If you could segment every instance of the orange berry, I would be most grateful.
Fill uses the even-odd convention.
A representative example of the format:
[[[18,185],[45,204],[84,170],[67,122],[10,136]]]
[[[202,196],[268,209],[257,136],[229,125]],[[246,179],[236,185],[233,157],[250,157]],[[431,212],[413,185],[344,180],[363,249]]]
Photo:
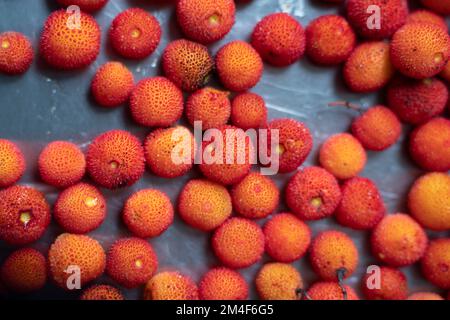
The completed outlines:
[[[269,256],[273,258],[274,260],[287,263],[292,262],[304,256],[311,242],[311,232],[308,226],[303,222],[290,213],[281,213],[276,215],[264,225],[265,249]]]
[[[342,289],[337,282],[327,282],[321,281],[323,282],[316,282],[308,289],[307,293],[311,300],[344,300],[344,294]],[[344,287],[347,294],[347,300],[359,300],[359,298],[355,291],[350,286],[346,285]]]
[[[432,11],[421,9],[423,10],[417,10],[413,12],[408,16],[406,24],[407,23],[430,23],[436,25],[440,27],[445,31],[446,31],[447,33],[448,29],[445,19],[441,16],[432,12]]]
[[[130,196],[125,203],[123,211],[123,219],[128,229],[136,236],[143,238],[156,237],[160,235],[172,224],[174,213],[172,203],[166,194],[161,191],[154,189],[145,189],[137,192]]]
[[[146,284],[144,294],[144,300],[198,300],[198,289],[195,283],[190,278],[175,271],[166,271],[157,274],[151,278],[151,280]]]
[[[18,32],[9,31],[7,32],[0,33],[0,72],[12,75],[22,74],[28,70],[31,65],[34,58],[34,52],[30,40],[24,35]]]
[[[406,300],[408,293],[408,285],[406,276],[401,271],[397,269],[381,266],[379,270],[379,274],[366,274],[362,280],[362,290],[365,297],[369,300]]]
[[[106,200],[98,189],[91,185],[84,183],[80,183],[66,189],[59,195],[54,208],[54,216],[59,225],[66,231],[71,233],[82,234],[87,233],[99,227],[106,217]]]
[[[263,300],[298,300],[298,291],[303,288],[303,281],[299,272],[290,264],[278,263],[267,263],[261,268],[256,277],[255,284],[259,297]]]
[[[267,125],[267,108],[264,99],[260,96],[253,93],[248,92],[237,95],[233,100],[231,107],[231,120],[234,125],[245,130],[252,129],[250,128],[256,129],[264,127]]]
[[[25,170],[26,164],[25,159],[23,154],[19,148],[16,144],[8,140],[0,139],[0,188],[5,188],[10,186],[17,182],[22,176]]]
[[[44,182],[53,186],[61,188],[65,188],[78,182],[83,178],[86,168],[86,161],[83,153],[78,146],[72,143],[64,141],[56,141],[49,144],[44,148],[39,156],[38,162],[39,172],[41,177]]]
[[[244,278],[237,272],[233,270],[221,267],[209,270],[202,278],[199,285],[199,297],[203,300],[246,300],[248,296],[248,285]]]
[[[446,290],[450,289],[450,238],[442,238],[431,241],[421,261],[421,265],[423,274],[428,281],[437,286],[441,288]]]
[[[117,288],[107,285],[94,285],[89,288],[85,290],[84,291],[80,298],[80,300],[124,300],[124,298],[122,294]]]
[[[416,292],[418,293],[411,294],[408,298],[407,300],[444,300],[444,298],[438,294],[431,292]]]

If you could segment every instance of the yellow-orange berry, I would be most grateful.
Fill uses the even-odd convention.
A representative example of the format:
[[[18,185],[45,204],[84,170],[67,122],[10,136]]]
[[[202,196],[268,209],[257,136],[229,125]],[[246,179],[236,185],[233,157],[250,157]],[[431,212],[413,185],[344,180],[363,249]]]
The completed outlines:
[[[18,32],[9,31],[7,32],[0,33],[0,72],[12,75],[22,74],[28,70],[32,63],[34,56],[32,45],[29,39],[24,35]]]
[[[16,144],[8,140],[0,139],[0,188],[4,188],[10,186],[18,181],[22,176],[25,170],[26,162],[23,154]]]
[[[233,270],[222,267],[220,267],[209,270],[202,278],[199,285],[199,297],[203,300],[246,300],[248,296],[248,285],[244,278],[237,272]]]
[[[344,296],[343,289],[339,286],[338,282],[316,282],[308,289],[307,294],[311,300],[344,300]],[[354,289],[347,285],[343,285],[347,295],[347,300],[360,300]]]
[[[450,289],[450,238],[442,238],[431,241],[421,261],[422,272],[427,280],[439,287],[446,290]]]
[[[85,290],[84,291],[80,298],[82,300],[124,300],[124,298],[121,292],[116,288],[109,285],[94,285],[89,288]]]
[[[263,300],[298,300],[298,291],[303,289],[303,281],[301,275],[292,265],[281,263],[267,263],[261,268],[256,277],[255,284],[259,297]]]
[[[175,271],[164,271],[166,272],[161,272],[152,277],[145,286],[144,297],[145,300],[198,300],[198,289],[196,284],[187,276]]]

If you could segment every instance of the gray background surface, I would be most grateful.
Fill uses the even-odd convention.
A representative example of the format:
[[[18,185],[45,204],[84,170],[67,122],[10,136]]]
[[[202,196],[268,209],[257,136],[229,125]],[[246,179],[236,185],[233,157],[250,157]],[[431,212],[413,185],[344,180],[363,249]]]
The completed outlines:
[[[89,93],[90,82],[97,68],[108,60],[118,60],[124,62],[134,73],[136,80],[161,74],[160,59],[162,51],[170,41],[181,37],[174,18],[172,4],[158,4],[151,0],[110,0],[106,7],[94,15],[103,30],[101,54],[92,65],[82,71],[66,72],[50,69],[37,57],[30,70],[24,76],[14,77],[0,75],[0,137],[15,140],[26,154],[27,170],[20,183],[31,185],[46,193],[47,199],[53,203],[59,191],[42,183],[37,178],[36,162],[40,151],[48,142],[56,140],[70,140],[85,149],[93,137],[105,131],[118,128],[129,130],[143,139],[150,129],[132,124],[126,105],[110,111],[96,105],[92,100]],[[331,134],[348,130],[351,120],[356,116],[355,112],[341,108],[328,108],[327,103],[337,100],[349,100],[367,107],[383,100],[382,96],[351,94],[341,82],[340,67],[326,68],[315,66],[305,58],[288,68],[276,69],[266,65],[263,78],[253,91],[263,96],[267,102],[270,118],[291,117],[305,122],[314,134],[314,148],[305,165],[317,164],[317,149],[325,138]],[[187,227],[177,216],[173,225],[159,238],[149,240],[156,250],[160,261],[159,271],[167,269],[177,269],[198,281],[204,272],[218,263],[209,246],[210,235]],[[160,22],[163,30],[163,38],[156,52],[146,59],[139,61],[123,60],[112,51],[107,43],[107,31],[112,20],[120,11],[132,6],[138,6],[152,12]],[[390,212],[406,211],[404,198],[411,184],[421,173],[405,155],[405,134],[410,130],[405,127],[403,137],[399,143],[383,153],[369,153],[369,161],[362,175],[373,179],[379,187]],[[108,216],[102,226],[90,234],[101,242],[106,251],[116,238],[131,235],[122,224],[120,217],[121,208],[126,198],[134,192],[144,188],[158,188],[168,193],[175,205],[181,187],[191,178],[199,175],[195,170],[188,175],[175,180],[161,179],[147,172],[144,177],[132,187],[115,191],[102,190],[108,201]],[[246,5],[238,5],[236,24],[230,33],[221,41],[210,47],[212,53],[216,52],[221,45],[235,39],[248,39],[255,24],[265,15],[282,10],[289,10],[305,26],[316,16],[338,12],[338,7],[319,5],[317,1],[305,0],[305,7],[290,8],[282,5],[276,0],[256,0]],[[53,0],[0,0],[0,31],[14,30],[22,32],[32,39],[33,45],[37,48],[42,25],[51,11],[57,9]],[[341,227],[331,218],[323,221],[308,223],[316,235],[320,230],[337,229],[347,232],[358,245],[361,255],[359,270],[346,282],[358,289],[360,279],[367,265],[377,262],[368,254],[367,233],[354,231]],[[417,265],[403,269],[408,275],[411,292],[429,289],[439,292],[421,278]],[[43,291],[21,298],[77,298],[80,292],[66,292],[48,284]],[[53,222],[42,239],[32,245],[45,253],[55,237],[63,231]],[[308,285],[317,280],[310,267],[306,257],[294,262]],[[253,286],[253,278],[263,262],[241,271],[249,282],[252,290],[251,297],[256,298]],[[122,290],[128,299],[141,298],[142,288],[131,290]],[[13,249],[0,242],[0,262]],[[280,175],[275,178],[279,186],[283,188],[290,175]],[[113,283],[106,275],[95,283]],[[432,237],[450,235],[450,233],[431,234]],[[278,212],[286,209],[282,202]]]

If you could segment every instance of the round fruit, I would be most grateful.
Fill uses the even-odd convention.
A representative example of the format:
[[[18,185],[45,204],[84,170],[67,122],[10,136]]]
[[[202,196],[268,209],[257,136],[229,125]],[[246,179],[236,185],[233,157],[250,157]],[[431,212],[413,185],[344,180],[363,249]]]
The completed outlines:
[[[303,288],[303,281],[299,272],[290,264],[278,263],[267,263],[261,268],[256,277],[255,284],[259,297],[263,300],[298,300],[298,291]]]
[[[444,300],[444,298],[438,294],[431,292],[416,292],[418,293],[411,294],[408,298],[408,300]]]
[[[366,274],[362,280],[362,291],[366,298],[370,300],[406,300],[408,293],[408,285],[406,276],[401,271],[397,269],[386,267],[379,267],[376,274]]]
[[[450,15],[450,5],[447,1],[437,0],[421,0],[422,5],[440,14],[446,15]]]
[[[10,186],[17,182],[23,175],[26,165],[25,159],[23,154],[19,148],[16,144],[8,140],[0,139],[0,188],[5,188]]]
[[[267,108],[264,99],[260,96],[254,93],[247,92],[238,95],[233,99],[231,107],[231,120],[233,124],[237,127],[242,128],[243,130],[263,128],[267,125]]]
[[[124,300],[124,298],[120,291],[116,288],[108,285],[94,285],[84,291],[80,298],[80,300]]]
[[[445,19],[441,16],[432,12],[433,11],[423,10],[417,10],[413,12],[408,16],[407,23],[429,23],[434,24],[440,27],[447,32],[448,28]]]
[[[316,282],[308,289],[307,294],[311,300],[344,300],[344,295],[343,288],[344,288],[347,296],[345,300],[359,300],[359,298],[355,291],[350,287],[346,285],[341,287],[338,282]]]
[[[421,261],[422,271],[426,279],[435,285],[441,288],[446,290],[450,289],[450,238],[442,238],[431,241]]]
[[[28,70],[31,65],[34,58],[34,52],[30,40],[24,35],[18,32],[9,31],[7,32],[0,33],[0,72],[12,75],[22,74]]]
[[[146,300],[198,300],[198,289],[195,283],[190,278],[175,271],[167,271],[159,273],[152,277],[150,281],[145,285],[144,298]]]
[[[244,278],[237,272],[223,267],[220,267],[209,270],[203,277],[199,285],[199,297],[203,300],[246,300],[248,296],[248,285]]]

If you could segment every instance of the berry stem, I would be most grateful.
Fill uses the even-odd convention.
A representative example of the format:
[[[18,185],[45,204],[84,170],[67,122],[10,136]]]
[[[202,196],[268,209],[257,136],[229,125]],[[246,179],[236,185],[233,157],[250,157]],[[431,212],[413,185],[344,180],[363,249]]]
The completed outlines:
[[[361,106],[358,105],[350,102],[348,101],[337,101],[333,102],[329,102],[328,106],[333,107],[345,107],[349,109],[357,111],[360,113],[364,112],[363,111],[361,107]]]
[[[338,280],[338,284],[342,291],[343,295],[343,300],[348,300],[348,296],[347,291],[343,283],[344,282],[345,274],[347,273],[347,269],[344,267],[337,269],[336,273],[337,275]]]
[[[307,300],[313,300],[309,295],[306,290],[302,288],[298,288],[297,290],[296,288],[296,295],[299,296],[299,299],[302,300],[304,296],[306,299]]]

